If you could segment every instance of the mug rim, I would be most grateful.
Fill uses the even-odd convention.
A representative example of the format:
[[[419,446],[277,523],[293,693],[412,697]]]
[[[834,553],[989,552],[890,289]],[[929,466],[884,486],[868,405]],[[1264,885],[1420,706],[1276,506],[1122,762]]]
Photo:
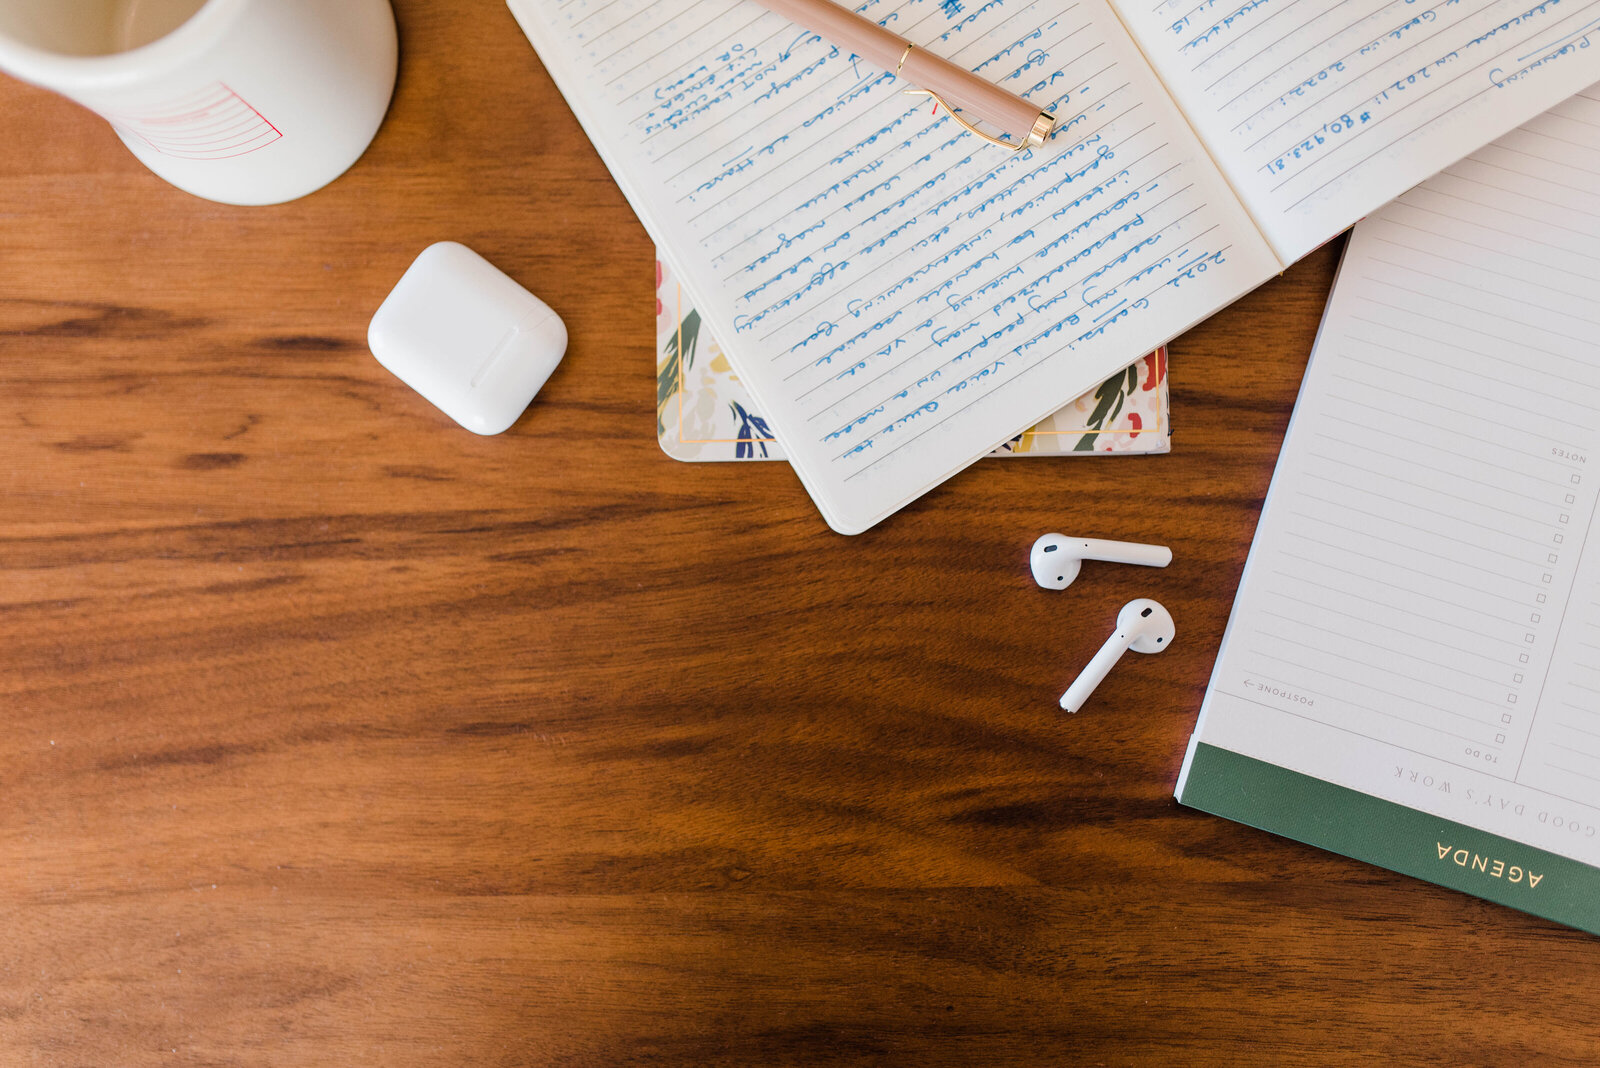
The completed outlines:
[[[60,92],[101,89],[149,79],[152,75],[161,74],[202,53],[223,36],[252,0],[208,0],[183,23],[158,39],[130,50],[96,55],[70,55],[26,44],[0,32],[0,70]]]

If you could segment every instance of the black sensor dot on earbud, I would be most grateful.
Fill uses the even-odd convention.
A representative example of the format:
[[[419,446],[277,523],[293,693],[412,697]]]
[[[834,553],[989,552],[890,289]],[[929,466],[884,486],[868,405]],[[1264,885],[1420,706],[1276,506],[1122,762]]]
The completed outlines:
[[[1047,545],[1041,550],[1046,553],[1053,552],[1057,551],[1058,546],[1053,544]]]
[[[1140,613],[1142,617],[1147,617],[1151,615],[1154,609],[1151,608],[1147,607]]]

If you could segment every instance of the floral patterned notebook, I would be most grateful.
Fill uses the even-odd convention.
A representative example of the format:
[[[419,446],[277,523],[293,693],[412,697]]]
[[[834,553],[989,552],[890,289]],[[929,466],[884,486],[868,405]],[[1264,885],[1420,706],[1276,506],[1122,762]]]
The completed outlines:
[[[658,440],[668,456],[683,461],[782,460],[785,455],[715,340],[702,327],[701,318],[666,267],[657,260],[657,322]],[[1164,347],[1138,361],[1035,426],[995,449],[992,456],[1041,456],[1167,453],[1170,449],[1169,401],[1166,351]]]

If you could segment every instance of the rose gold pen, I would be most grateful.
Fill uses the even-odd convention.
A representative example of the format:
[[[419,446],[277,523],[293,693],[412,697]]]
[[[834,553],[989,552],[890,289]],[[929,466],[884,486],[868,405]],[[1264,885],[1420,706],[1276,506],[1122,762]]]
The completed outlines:
[[[926,95],[943,104],[957,122],[971,132],[992,143],[1014,150],[1039,146],[1055,127],[1055,118],[1028,101],[997,86],[966,69],[922,50],[873,22],[829,0],[755,0],[763,6],[840,47],[924,88],[905,90],[912,94]],[[979,130],[957,113],[958,108],[1019,138],[1017,143],[1002,141]]]

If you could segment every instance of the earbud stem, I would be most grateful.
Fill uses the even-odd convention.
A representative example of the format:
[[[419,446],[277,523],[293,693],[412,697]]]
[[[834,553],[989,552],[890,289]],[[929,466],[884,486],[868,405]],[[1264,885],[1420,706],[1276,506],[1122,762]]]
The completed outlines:
[[[1070,713],[1076,713],[1088,699],[1094,690],[1105,678],[1131,644],[1131,638],[1118,631],[1108,640],[1060,699],[1060,707]]]
[[[1172,561],[1172,550],[1166,546],[1098,539],[1081,539],[1083,558],[1112,562],[1155,567],[1167,567]]]

